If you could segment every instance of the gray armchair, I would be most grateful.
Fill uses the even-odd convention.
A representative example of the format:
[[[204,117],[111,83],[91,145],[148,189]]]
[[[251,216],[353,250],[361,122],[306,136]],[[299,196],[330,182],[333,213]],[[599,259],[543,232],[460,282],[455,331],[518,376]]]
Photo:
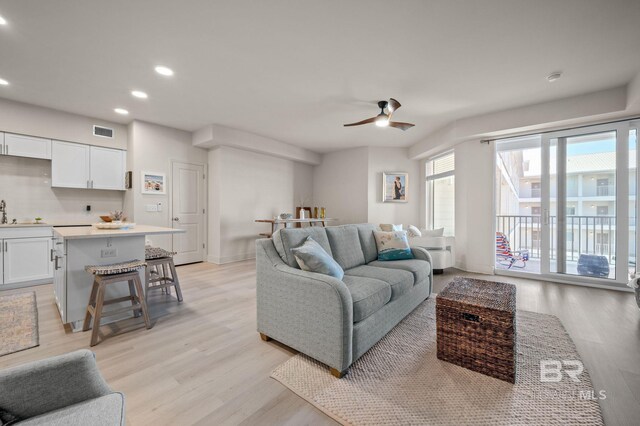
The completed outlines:
[[[97,367],[94,354],[86,349],[14,367],[0,372],[0,409],[18,418],[18,425],[101,425],[125,425],[124,397],[121,393],[113,392],[101,375]]]

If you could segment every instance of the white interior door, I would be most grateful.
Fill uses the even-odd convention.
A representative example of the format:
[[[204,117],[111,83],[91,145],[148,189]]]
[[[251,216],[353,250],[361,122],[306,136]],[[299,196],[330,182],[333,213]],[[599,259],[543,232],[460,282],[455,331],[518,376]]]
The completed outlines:
[[[183,229],[185,233],[173,235],[173,250],[177,252],[174,260],[176,264],[199,262],[204,261],[205,245],[205,224],[204,219],[205,211],[204,206],[205,202],[204,191],[205,174],[203,165],[177,162],[172,162],[172,188],[171,192],[172,218],[172,226],[176,229]]]

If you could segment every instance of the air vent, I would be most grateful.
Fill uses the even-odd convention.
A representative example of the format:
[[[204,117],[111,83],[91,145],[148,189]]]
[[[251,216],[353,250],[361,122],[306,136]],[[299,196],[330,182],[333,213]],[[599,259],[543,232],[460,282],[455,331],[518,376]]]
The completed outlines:
[[[95,125],[93,127],[93,132],[94,136],[102,137],[107,138],[113,138],[114,136],[114,131],[113,129]]]

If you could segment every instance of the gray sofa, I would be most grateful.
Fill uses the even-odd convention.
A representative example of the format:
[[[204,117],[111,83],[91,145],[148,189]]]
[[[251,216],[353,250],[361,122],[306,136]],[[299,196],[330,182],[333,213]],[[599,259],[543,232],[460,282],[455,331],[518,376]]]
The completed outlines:
[[[297,350],[329,366],[332,374],[340,378],[350,366],[431,294],[433,278],[430,254],[422,248],[412,248],[415,260],[378,261],[376,244],[373,233],[376,227],[371,224],[326,227],[290,228],[278,230],[270,239],[257,240],[257,329],[265,341],[271,338]],[[342,280],[326,275],[300,270],[290,249],[301,245],[311,235],[346,271]]]
[[[23,425],[72,425],[112,426],[125,424],[124,397],[121,393],[113,392],[102,377],[97,367],[94,354],[86,349],[26,364],[9,369],[0,371],[0,409],[20,419],[16,424]]]

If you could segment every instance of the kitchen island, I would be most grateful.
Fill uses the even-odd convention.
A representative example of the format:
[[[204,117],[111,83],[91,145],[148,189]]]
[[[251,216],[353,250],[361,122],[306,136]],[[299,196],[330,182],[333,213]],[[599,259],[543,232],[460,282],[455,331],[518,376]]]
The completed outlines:
[[[138,225],[129,229],[104,230],[93,227],[66,227],[54,228],[52,259],[54,263],[54,290],[56,302],[63,324],[69,324],[73,331],[81,330],[93,282],[93,276],[85,271],[86,265],[102,265],[136,260],[145,260],[145,237],[151,235],[184,233],[184,230],[152,226]],[[127,282],[107,289],[106,297],[110,299],[129,295]],[[114,321],[133,314],[127,313],[119,317],[104,318],[109,321]],[[141,271],[141,279],[144,280],[144,271]]]

